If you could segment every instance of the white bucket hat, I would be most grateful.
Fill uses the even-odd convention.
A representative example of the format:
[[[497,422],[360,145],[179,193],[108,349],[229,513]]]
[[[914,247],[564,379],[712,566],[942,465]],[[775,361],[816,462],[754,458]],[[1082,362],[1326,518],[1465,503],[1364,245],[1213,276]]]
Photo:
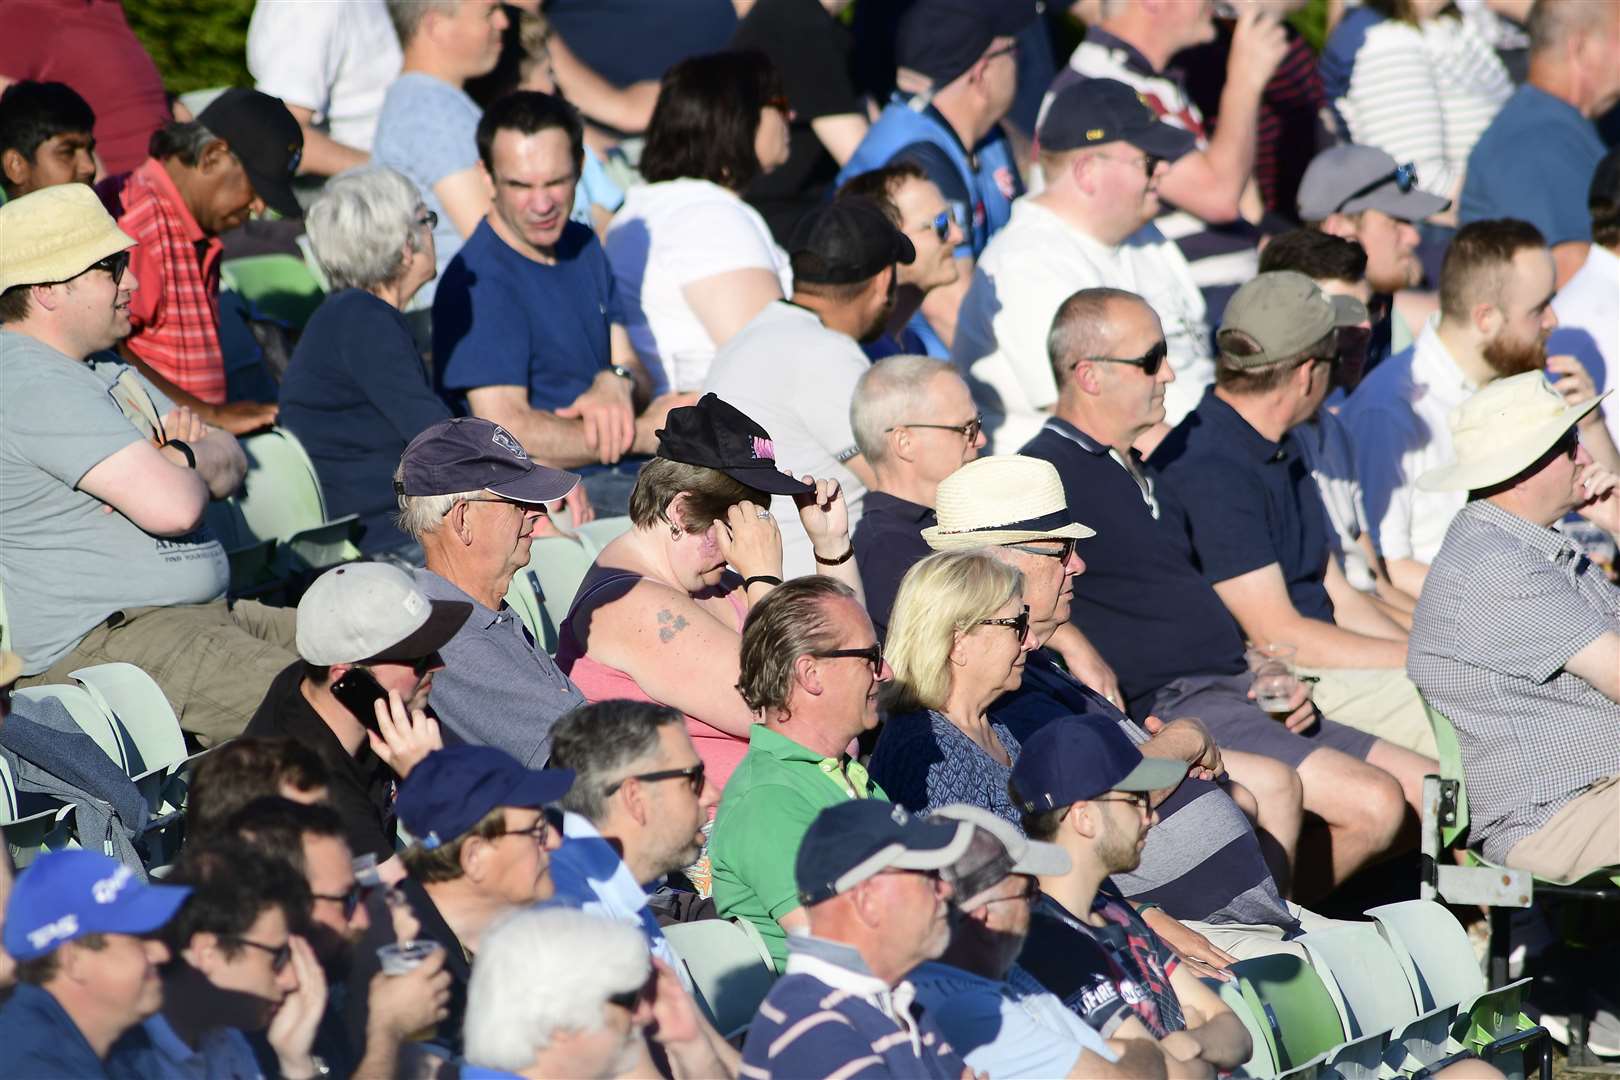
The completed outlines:
[[[1472,491],[1492,487],[1516,476],[1541,458],[1566,432],[1601,403],[1609,392],[1570,406],[1538,370],[1491,382],[1452,411],[1448,418],[1454,449],[1454,463],[1425,472],[1417,481],[1418,488],[1433,491]]]
[[[936,509],[938,525],[922,530],[923,539],[936,551],[1054,539],[1084,539],[1095,535],[1095,530],[1073,520],[1059,474],[1050,462],[1020,455],[999,455],[976,459],[946,478],[939,486]]]

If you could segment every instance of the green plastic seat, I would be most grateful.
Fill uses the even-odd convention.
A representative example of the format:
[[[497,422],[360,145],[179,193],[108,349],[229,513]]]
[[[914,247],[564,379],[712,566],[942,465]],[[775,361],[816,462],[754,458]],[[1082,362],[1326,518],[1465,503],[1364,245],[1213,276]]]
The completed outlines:
[[[1271,1045],[1266,1035],[1266,1021],[1263,1013],[1257,1013],[1251,1009],[1249,1000],[1244,997],[1239,986],[1236,982],[1205,977],[1201,981],[1220,997],[1249,1032],[1251,1040],[1251,1056],[1242,1069],[1243,1073],[1252,1078],[1268,1078],[1277,1076],[1277,1064],[1272,1055]]]
[[[1231,966],[1238,979],[1238,989],[1252,1014],[1265,1020],[1264,1033],[1270,1054],[1278,1069],[1288,1071],[1307,1064],[1345,1041],[1345,1031],[1336,1003],[1316,971],[1296,954],[1280,953],[1245,959]]]
[[[96,703],[122,727],[127,770],[154,813],[183,809],[184,791],[170,790],[176,769],[187,760],[187,750],[179,722],[166,696],[149,674],[133,664],[109,663],[76,670],[70,673]]]
[[[527,609],[540,621],[539,629],[530,623],[530,629],[538,643],[549,653],[555,653],[560,628],[582,580],[594,562],[599,550],[586,538],[547,536],[533,540],[529,564],[514,576],[507,595],[508,602],[521,616]],[[514,604],[513,591],[528,593]]]
[[[329,520],[315,469],[303,447],[288,430],[277,428],[240,440],[249,463],[242,490],[234,497],[210,503],[208,522],[228,552],[240,552],[274,541],[274,570],[279,577],[321,570],[359,557],[357,515]]]
[[[1419,1008],[1426,1010],[1444,1007],[1455,1008],[1475,998],[1487,988],[1478,958],[1464,928],[1442,904],[1424,900],[1412,900],[1371,908],[1366,912],[1396,956]]]
[[[302,258],[289,254],[267,254],[229,259],[220,266],[221,289],[234,292],[251,302],[258,310],[296,329],[302,329],[324,298],[324,291]]]
[[[663,929],[670,944],[685,965],[698,992],[698,996],[722,1036],[730,1040],[745,1032],[775,979],[772,969],[740,926],[724,919],[706,919],[669,925]]]

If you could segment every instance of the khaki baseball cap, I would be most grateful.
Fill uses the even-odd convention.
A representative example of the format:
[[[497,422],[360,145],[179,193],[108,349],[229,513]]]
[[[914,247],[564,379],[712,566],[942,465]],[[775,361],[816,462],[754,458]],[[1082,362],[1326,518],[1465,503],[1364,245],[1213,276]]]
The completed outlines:
[[[5,203],[0,209],[0,291],[16,286],[60,282],[75,277],[103,258],[136,245],[136,241],[121,230],[88,185],[73,182],[44,188]]]
[[[1261,368],[1296,357],[1336,328],[1356,326],[1368,321],[1368,311],[1360,301],[1348,296],[1327,296],[1310,277],[1291,271],[1276,271],[1261,274],[1242,286],[1230,300],[1217,336],[1223,366],[1245,370]]]

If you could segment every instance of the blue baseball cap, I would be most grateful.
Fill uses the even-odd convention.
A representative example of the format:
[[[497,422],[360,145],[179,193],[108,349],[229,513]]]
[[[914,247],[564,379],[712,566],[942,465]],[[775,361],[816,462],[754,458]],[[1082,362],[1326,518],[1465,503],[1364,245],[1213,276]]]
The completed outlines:
[[[1174,163],[1196,146],[1196,136],[1191,132],[1161,121],[1136,90],[1120,81],[1102,78],[1084,78],[1064,86],[1055,94],[1038,126],[1037,141],[1043,151],[1061,152],[1123,141],[1152,156]]]
[[[458,744],[433,752],[413,768],[399,790],[395,808],[400,821],[424,848],[431,849],[458,839],[497,807],[540,808],[555,802],[570,789],[575,775],[572,769],[528,769],[506,751],[487,746]]]
[[[80,849],[47,853],[35,860],[18,878],[7,905],[3,939],[4,948],[13,958],[24,962],[47,954],[63,943],[88,934],[111,933],[138,935],[156,931],[171,919],[192,891],[189,887],[150,884],[139,879],[134,870],[103,854]]]
[[[1092,799],[1109,791],[1146,792],[1172,787],[1186,775],[1189,766],[1185,761],[1143,756],[1114,720],[1094,712],[1053,719],[1027,739],[1010,778],[1018,801],[1025,812],[1037,813]]]
[[[896,36],[896,59],[899,65],[928,77],[936,90],[954,81],[979,61],[996,38],[1018,35],[1039,16],[1034,0],[915,0],[900,19]]]
[[[843,893],[886,869],[941,870],[952,866],[965,854],[972,840],[973,826],[966,822],[941,823],[910,815],[904,807],[879,799],[854,799],[823,809],[811,824],[800,844],[795,863],[795,878],[801,902],[808,907]]]
[[[509,500],[533,504],[551,502],[566,496],[581,481],[578,475],[538,464],[530,458],[517,438],[501,426],[483,418],[456,417],[432,425],[413,438],[401,456],[402,478],[394,483],[397,495],[430,496],[485,490]]]

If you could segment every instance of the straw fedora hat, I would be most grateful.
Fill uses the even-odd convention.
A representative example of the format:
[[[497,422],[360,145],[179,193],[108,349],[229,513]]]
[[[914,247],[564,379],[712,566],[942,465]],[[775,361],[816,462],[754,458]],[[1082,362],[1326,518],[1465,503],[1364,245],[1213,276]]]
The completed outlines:
[[[1454,409],[1448,418],[1454,449],[1454,463],[1431,470],[1418,478],[1417,487],[1432,491],[1471,491],[1491,487],[1514,477],[1540,459],[1569,429],[1598,406],[1609,392],[1570,406],[1538,370],[1491,382]]]
[[[0,246],[0,291],[14,286],[61,282],[76,276],[103,258],[136,245],[136,241],[119,229],[89,185],[72,183],[43,188],[0,205],[0,235],[6,239]]]
[[[936,509],[937,524],[922,531],[923,538],[935,551],[1053,539],[1083,539],[1096,535],[1094,530],[1075,521],[1069,509],[1060,476],[1050,462],[1019,455],[1001,455],[975,459],[945,479],[939,486]]]

